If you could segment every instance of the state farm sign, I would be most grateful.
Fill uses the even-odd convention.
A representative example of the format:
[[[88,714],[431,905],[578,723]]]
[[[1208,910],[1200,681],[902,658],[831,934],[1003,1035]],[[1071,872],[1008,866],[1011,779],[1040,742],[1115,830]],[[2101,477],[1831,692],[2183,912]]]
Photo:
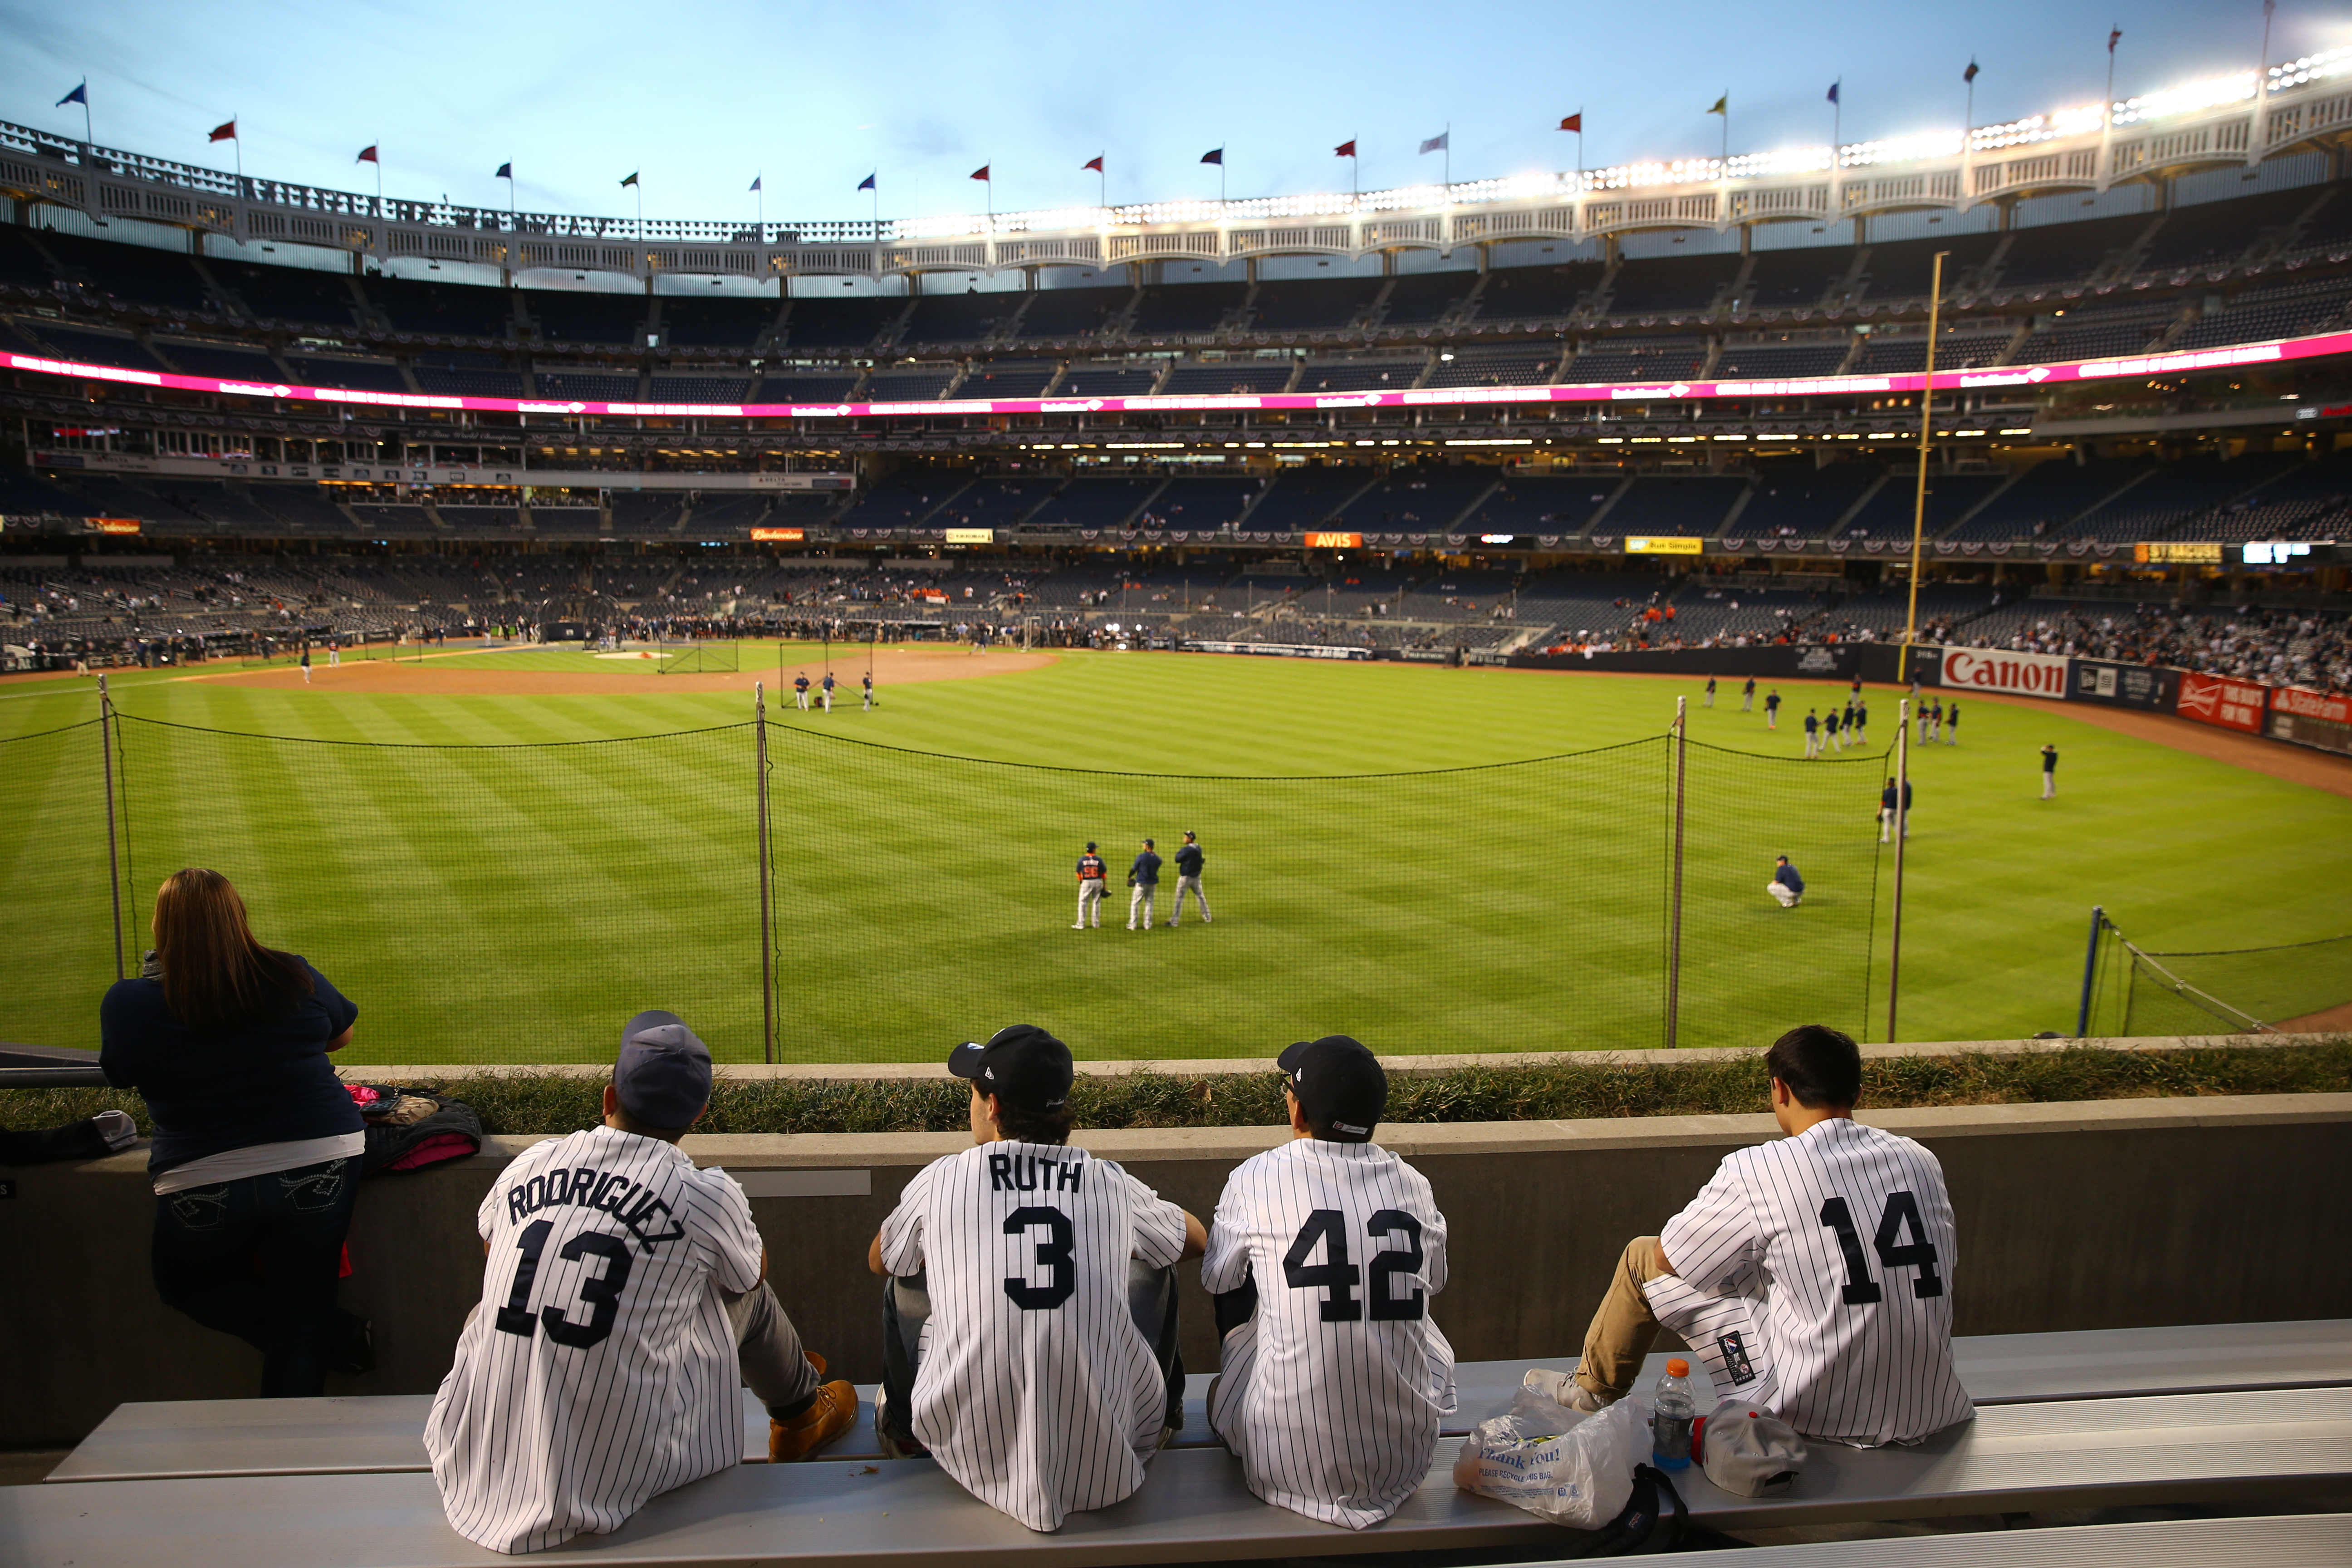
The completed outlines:
[[[2193,674],[2183,675],[2176,710],[2177,715],[2210,724],[2257,733],[2261,731],[2266,706],[2267,689],[2260,684]]]
[[[2002,650],[1951,648],[1944,654],[1940,677],[1943,686],[2063,700],[2068,696],[2068,660],[2063,657]]]

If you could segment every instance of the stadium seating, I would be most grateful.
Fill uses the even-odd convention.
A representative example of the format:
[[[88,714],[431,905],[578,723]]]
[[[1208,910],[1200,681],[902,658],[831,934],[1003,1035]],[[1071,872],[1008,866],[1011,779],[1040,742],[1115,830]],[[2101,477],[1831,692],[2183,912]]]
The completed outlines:
[[[903,344],[976,342],[995,333],[1011,321],[1027,297],[1021,292],[972,292],[962,294],[925,294],[916,299],[898,341]]]
[[[1263,480],[1221,477],[1202,478],[1181,476],[1171,479],[1150,500],[1147,510],[1160,526],[1198,532],[1214,531],[1236,521],[1244,510],[1265,490]]]
[[[214,305],[203,280],[186,256],[145,247],[87,238],[51,230],[41,233],[38,243],[68,268],[87,279],[89,289],[127,304],[182,311],[210,311]]]
[[[222,379],[268,384],[278,382],[281,374],[267,353],[252,348],[158,341],[155,346],[181,374]]]
[[[1064,484],[1056,478],[981,479],[960,493],[935,516],[938,526],[1003,528],[1013,527]]]
[[[2049,537],[2076,515],[2114,496],[2151,471],[2152,460],[2137,458],[2095,459],[2081,465],[2061,458],[2043,460],[2023,474],[1948,535],[1957,542]]]
[[[2011,363],[2042,363],[2135,354],[2148,349],[2178,315],[2177,305],[2126,305],[2055,312],[2047,326],[2035,331],[2021,348],[2009,357]]]
[[[526,289],[520,291],[521,308],[536,325],[541,342],[608,345],[642,346],[648,303],[643,295]]]
[[[1472,533],[1501,532],[1575,536],[1581,533],[1592,514],[1622,483],[1616,478],[1551,477],[1514,474],[1504,478],[1462,522],[1462,531]]]
[[[1916,467],[1897,465],[1890,468],[1887,479],[1848,521],[1841,531],[1850,539],[1884,538],[1909,539],[1913,531],[1916,506]],[[1923,535],[1928,539],[1942,538],[1952,524],[2001,489],[2009,478],[2001,474],[1930,472]]]
[[[1387,281],[1380,278],[1336,278],[1318,279],[1286,279],[1261,283],[1251,304],[1250,326],[1259,332],[1337,331],[1356,322],[1374,304]]]
[[[1605,264],[1598,261],[1584,261],[1544,268],[1498,268],[1489,273],[1476,305],[1475,319],[1485,321],[1559,320],[1566,317],[1591,299],[1606,271]]]
[[[638,397],[639,379],[635,373],[536,370],[532,378],[539,397],[603,402],[630,402]]]
[[[1785,338],[1751,343],[1724,344],[1712,372],[1717,380],[1777,379],[1827,376],[1837,373],[1853,346],[1848,338],[1796,342]]]
[[[1244,303],[1249,286],[1233,281],[1190,284],[1152,285],[1143,289],[1130,325],[1130,335],[1140,338],[1208,332]]]
[[[1551,382],[1562,353],[1557,347],[1543,345],[1472,346],[1455,351],[1449,360],[1443,355],[1423,379],[1425,387],[1541,385]]]
[[[1612,507],[1605,521],[1609,532],[1618,535],[1709,536],[1716,533],[1748,481],[1727,476],[1645,476],[1633,479],[1623,496]]]
[[[45,321],[33,325],[38,341],[47,352],[60,357],[82,362],[152,371],[163,371],[166,367],[133,338],[66,327]]]
[[[231,290],[254,318],[263,321],[278,321],[346,331],[355,326],[358,305],[348,275],[253,263],[214,259],[205,264],[225,289]]]
[[[863,372],[839,374],[803,374],[769,376],[761,382],[750,400],[761,404],[820,404],[842,402],[851,396],[864,378]]]
[[[366,297],[394,332],[443,336],[506,339],[514,336],[514,302],[509,290],[373,276],[362,283]]]
[[[1297,468],[1280,474],[1242,525],[1246,531],[1295,532],[1336,526],[1339,510],[1354,495],[1377,482],[1381,476],[1369,468]]]
[[[1294,361],[1286,359],[1259,361],[1237,359],[1173,365],[1159,391],[1161,395],[1198,395],[1276,393],[1286,389],[1294,373]]]
[[[442,351],[416,357],[410,365],[418,386],[426,393],[513,399],[524,395],[520,373],[495,355]]]
[[[397,364],[389,361],[330,359],[289,354],[286,363],[299,384],[372,391],[406,392],[413,391]]]
[[[608,506],[615,536],[646,537],[672,533],[685,507],[685,497],[677,492],[615,490],[608,495]]]
[[[894,474],[866,491],[845,513],[842,521],[851,526],[889,528],[908,527],[923,521],[970,483],[968,476],[912,470]]]
[[[1450,319],[1478,282],[1478,274],[1464,271],[1442,271],[1399,276],[1395,279],[1381,317],[1383,324],[1400,326],[1433,324]]]
[[[1688,380],[1701,374],[1709,350],[1704,339],[1687,337],[1625,337],[1591,341],[1579,350],[1559,379],[1570,384],[1596,384],[1625,382]]]
[[[1828,299],[1831,289],[1844,278],[1854,257],[1850,247],[1810,247],[1759,252],[1753,257],[1746,289],[1746,302],[1750,310],[1805,310],[1837,301]]]
[[[699,347],[749,351],[760,342],[778,318],[782,305],[775,299],[728,297],[694,298],[664,296],[658,302],[660,329],[666,344],[672,349]]]
[[[39,251],[31,237],[13,226],[0,225],[0,283],[42,293],[49,292],[57,274],[49,260]]]
[[[2000,262],[1995,288],[1998,291],[2042,290],[2085,283],[2116,252],[2129,248],[2151,225],[2150,217],[2137,215],[2052,225],[2015,231]]]
[[[1696,314],[1709,310],[1739,272],[1742,259],[1737,253],[1651,258],[1622,263],[1611,287],[1608,309],[1612,315]]]
[[[2145,273],[2163,273],[2179,269],[2207,270],[2231,268],[2260,237],[2284,231],[2314,200],[2308,189],[2290,189],[2240,197],[2225,202],[2180,206],[2168,213],[2139,258],[2138,268]]]
[[[1944,286],[1948,297],[1995,253],[2003,236],[1996,234],[1968,234],[1936,239],[1900,241],[1871,245],[1864,260],[1863,284],[1866,300],[1874,304],[1924,299],[1931,292],[1936,252],[1948,251],[1944,265]]]
[[[905,312],[905,300],[867,296],[832,297],[813,296],[793,299],[785,320],[783,341],[793,348],[858,350],[873,342],[882,331]]]
[[[1045,502],[1029,520],[1029,525],[1037,528],[1101,529],[1117,527],[1134,515],[1164,483],[1159,477],[1081,477],[1075,478]],[[1212,526],[1188,521],[1173,526]]]
[[[930,364],[875,370],[863,395],[867,402],[933,401],[939,399],[957,379],[961,369],[953,364]]]
[[[1759,476],[1748,502],[1723,530],[1724,533],[1754,538],[1816,538],[1823,536],[1880,481],[1884,470],[1875,463],[1858,461],[1834,464],[1816,470],[1810,462],[1774,467]]]
[[[1022,337],[1047,339],[1092,337],[1102,334],[1109,321],[1127,310],[1135,292],[1128,288],[1080,287],[1040,289],[1032,298],[1020,323]]]
[[[1966,369],[1998,363],[2015,334],[2008,329],[1991,331],[1946,328],[1938,338],[1936,353],[1937,369]],[[1851,374],[1867,375],[1916,374],[1926,370],[1927,338],[1923,331],[1915,336],[1889,338],[1874,332],[1866,341]]]
[[[955,394],[959,399],[1005,400],[1042,397],[1058,373],[1058,366],[1052,361],[992,360],[971,368]]]
[[[1412,387],[1420,381],[1428,362],[1421,359],[1366,359],[1332,361],[1309,361],[1301,370],[1295,390],[1307,393],[1340,393],[1363,390],[1397,391]]]
[[[1430,466],[1426,467],[1398,467],[1383,480],[1355,498],[1337,514],[1344,529],[1360,531],[1434,531],[1448,528],[1468,507],[1496,483],[1496,471],[1486,468]]]
[[[655,374],[650,378],[650,401],[669,403],[736,405],[745,401],[754,384],[748,377]]]
[[[2183,328],[2173,346],[2187,351],[2225,343],[2252,342],[2315,334],[2339,325],[2352,301],[2352,279],[2336,278],[2274,284],[2242,289],[2217,309],[2210,309]]]
[[[1074,398],[1137,396],[1150,394],[1163,372],[1160,364],[1138,365],[1113,363],[1101,364],[1073,363],[1055,390],[1055,396]]]

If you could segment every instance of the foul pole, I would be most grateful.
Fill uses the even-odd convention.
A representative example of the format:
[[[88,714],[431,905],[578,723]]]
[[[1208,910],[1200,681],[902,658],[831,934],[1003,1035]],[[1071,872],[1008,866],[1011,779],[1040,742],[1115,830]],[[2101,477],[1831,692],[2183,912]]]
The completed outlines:
[[[1898,736],[1896,751],[1895,799],[1893,826],[1895,847],[1891,929],[1887,1043],[1897,1040],[1896,1026],[1904,893],[1905,849],[1907,840],[1907,759],[1911,704],[1906,697],[1898,702]]]
[[[1938,251],[1933,258],[1930,319],[1922,401],[1922,413],[1915,503],[1914,529],[1910,555],[1909,589],[1904,640],[1898,654],[1896,685],[1901,686],[1907,677],[1909,653],[1916,638],[1917,601],[1924,536],[1924,510],[1932,439],[1935,357],[1939,321],[1941,272],[1948,251]]]

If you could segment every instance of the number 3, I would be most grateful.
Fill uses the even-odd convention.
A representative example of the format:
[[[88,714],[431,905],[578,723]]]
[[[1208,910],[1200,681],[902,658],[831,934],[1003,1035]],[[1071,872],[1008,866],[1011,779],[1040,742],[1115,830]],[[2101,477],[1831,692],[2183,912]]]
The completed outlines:
[[[1049,1270],[1049,1283],[1040,1287],[1020,1277],[1006,1277],[1003,1283],[1006,1296],[1023,1310],[1055,1310],[1066,1303],[1075,1291],[1074,1226],[1066,1214],[1042,1205],[1014,1209],[1004,1220],[1002,1230],[1007,1236],[1023,1236],[1032,1226],[1044,1226],[1051,1236],[1034,1244],[1034,1262]]]

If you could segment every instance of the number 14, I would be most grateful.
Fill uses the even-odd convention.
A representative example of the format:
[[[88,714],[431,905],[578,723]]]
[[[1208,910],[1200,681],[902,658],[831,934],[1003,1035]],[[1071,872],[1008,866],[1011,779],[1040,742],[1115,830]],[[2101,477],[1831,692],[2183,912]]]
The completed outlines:
[[[1945,1288],[1937,1269],[1937,1255],[1927,1237],[1916,1197],[1910,1191],[1897,1191],[1888,1194],[1873,1241],[1882,1269],[1914,1266],[1919,1270],[1912,1284],[1916,1299],[1940,1298]],[[1847,1272],[1842,1298],[1849,1305],[1877,1303],[1883,1300],[1882,1287],[1871,1278],[1850,1206],[1843,1195],[1827,1198],[1820,1212],[1820,1223],[1836,1232]],[[1909,1245],[1896,1245],[1906,1225],[1914,1239]]]

